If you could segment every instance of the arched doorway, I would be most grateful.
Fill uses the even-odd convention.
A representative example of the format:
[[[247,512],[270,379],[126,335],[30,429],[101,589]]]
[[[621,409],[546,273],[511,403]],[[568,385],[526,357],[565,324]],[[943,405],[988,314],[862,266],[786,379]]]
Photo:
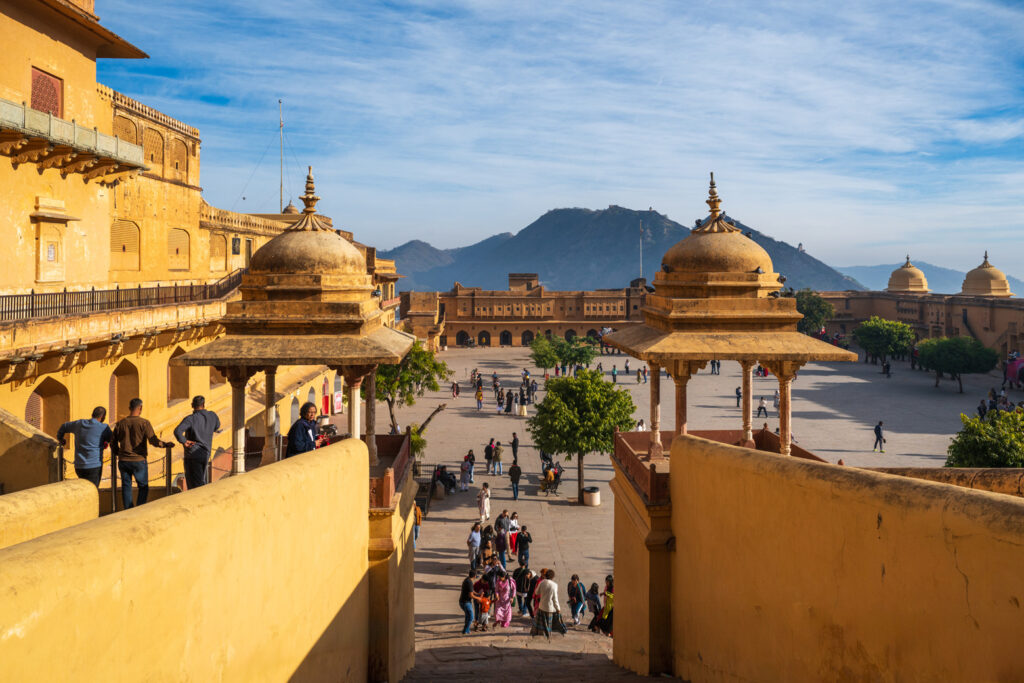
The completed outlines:
[[[469,334],[465,331],[459,331],[456,336],[456,346],[465,346],[469,344],[471,338]]]
[[[109,381],[108,394],[108,420],[111,424],[128,415],[128,405],[131,399],[140,396],[139,372],[135,365],[125,358],[113,372]]]
[[[478,336],[477,342],[479,346],[491,346],[491,340],[489,332],[485,331],[481,331]]]
[[[524,331],[521,336],[521,342],[523,346],[527,346],[531,344],[534,338],[534,334],[530,331]]]
[[[599,340],[599,335],[597,331],[593,329],[587,330],[586,336],[591,339],[595,341],[595,342]]]
[[[313,403],[315,407],[317,404],[317,398],[315,389],[311,387],[308,392],[306,402]],[[317,412],[319,413],[319,409]]]
[[[168,363],[167,376],[167,397],[169,403],[174,401],[183,400],[189,398],[189,368],[183,363],[176,361],[177,358],[185,354],[185,350],[179,346],[171,355]]]
[[[501,346],[511,346],[512,342],[512,335],[510,331],[505,330],[501,332],[499,338],[499,342]]]
[[[68,390],[64,385],[52,378],[46,378],[34,389],[27,402],[25,412],[25,420],[34,427],[55,438],[60,425],[70,420],[70,399]]]
[[[300,414],[300,405],[299,401],[297,397],[293,397],[290,408],[290,425],[298,421]]]
[[[544,333],[547,338],[552,338],[552,330],[548,329],[544,331]]]
[[[577,336],[575,330],[569,329],[564,334],[566,341],[572,341]]]

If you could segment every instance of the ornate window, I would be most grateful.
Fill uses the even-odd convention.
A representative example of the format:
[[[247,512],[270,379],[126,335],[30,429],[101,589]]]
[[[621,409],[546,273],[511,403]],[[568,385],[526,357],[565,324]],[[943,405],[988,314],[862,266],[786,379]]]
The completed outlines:
[[[33,67],[32,69],[31,108],[52,114],[57,117],[63,117],[63,81],[59,78]]]
[[[168,234],[168,270],[190,270],[190,256],[189,252],[190,242],[190,237],[188,231],[181,229],[171,229]]]
[[[210,263],[209,267],[211,272],[223,271],[227,269],[227,242],[225,236],[214,234],[210,236]]]
[[[111,234],[111,261],[110,266],[111,270],[128,271],[140,271],[140,229],[136,223],[125,220],[115,220],[112,225]]]
[[[164,142],[163,137],[158,131],[148,128],[143,132],[143,144],[145,161],[156,166],[162,166],[164,159]],[[162,169],[151,169],[158,172],[162,171]]]
[[[116,115],[113,121],[113,134],[117,137],[125,141],[133,144],[137,144],[138,138],[137,127],[134,121],[127,117],[122,115]]]

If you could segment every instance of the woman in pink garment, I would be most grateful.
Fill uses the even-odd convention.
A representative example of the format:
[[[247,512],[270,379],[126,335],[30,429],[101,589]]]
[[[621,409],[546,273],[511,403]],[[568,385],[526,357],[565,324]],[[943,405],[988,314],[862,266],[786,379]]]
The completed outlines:
[[[495,614],[495,624],[502,627],[509,627],[511,622],[512,614],[512,601],[515,594],[515,586],[506,573],[501,573],[495,582],[496,605]]]

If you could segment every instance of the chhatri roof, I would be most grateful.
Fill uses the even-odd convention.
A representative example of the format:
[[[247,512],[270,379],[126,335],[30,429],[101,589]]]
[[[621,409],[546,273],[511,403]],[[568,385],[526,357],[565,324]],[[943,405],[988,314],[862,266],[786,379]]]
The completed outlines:
[[[963,284],[961,294],[965,295],[999,297],[1010,297],[1014,295],[1010,290],[1008,281],[1004,273],[989,263],[987,250],[984,255],[983,263],[966,274]]]
[[[321,365],[340,366],[390,364],[398,363],[415,341],[415,336],[386,327],[384,313],[361,251],[332,229],[315,211],[317,200],[311,168],[303,201],[306,207],[300,220],[263,246],[253,255],[249,272],[243,277],[240,301],[228,302],[223,322],[227,335],[180,357],[187,365],[214,366]]]
[[[925,293],[929,292],[927,280],[923,272],[911,263],[909,255],[907,255],[905,264],[899,268],[893,271],[888,282],[887,291],[891,292],[910,293]]]
[[[644,323],[605,335],[603,341],[640,359],[663,363],[678,360],[719,360],[854,361],[855,354],[798,332],[796,326],[802,316],[796,309],[796,298],[779,296],[782,278],[772,270],[772,263],[767,253],[739,230],[725,221],[712,174],[708,203],[711,208],[711,216],[683,240],[668,250],[654,282],[655,292],[647,296],[643,311]]]

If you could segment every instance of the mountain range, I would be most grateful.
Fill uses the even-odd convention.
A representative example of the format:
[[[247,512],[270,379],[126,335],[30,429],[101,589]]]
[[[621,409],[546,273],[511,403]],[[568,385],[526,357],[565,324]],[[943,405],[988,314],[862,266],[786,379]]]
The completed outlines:
[[[913,261],[912,263],[923,272],[928,283],[929,290],[936,293],[953,294],[960,292],[966,272],[942,267],[925,262]],[[888,286],[889,277],[893,270],[901,267],[904,263],[870,266],[851,266],[838,268],[838,270],[855,279],[871,290],[882,290]],[[1024,282],[1011,276],[1007,276],[1012,291],[1019,296],[1024,292]]]
[[[397,271],[406,277],[398,285],[402,291],[448,291],[456,280],[466,286],[478,286],[484,289],[506,289],[508,272],[538,273],[541,284],[552,290],[583,290],[624,287],[641,274],[641,233],[643,242],[643,277],[652,282],[666,250],[689,234],[690,229],[653,210],[637,211],[613,205],[603,210],[568,208],[551,210],[517,233],[499,233],[473,245],[449,249],[439,249],[424,241],[414,240],[389,250],[378,250],[380,257],[396,260]],[[729,221],[746,233],[769,253],[776,271],[787,277],[786,286],[824,290],[864,289],[861,284],[792,245],[772,238],[730,217]]]

